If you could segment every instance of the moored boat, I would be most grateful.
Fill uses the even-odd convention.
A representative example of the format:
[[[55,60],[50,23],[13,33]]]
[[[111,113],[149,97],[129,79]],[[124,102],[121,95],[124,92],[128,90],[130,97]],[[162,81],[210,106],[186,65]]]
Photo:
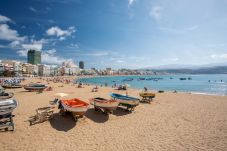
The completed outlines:
[[[35,83],[36,84],[29,84],[25,86],[24,87],[25,90],[32,91],[42,91],[49,86],[47,86],[47,85]]]
[[[87,110],[88,110],[89,106],[89,104],[79,99],[75,98],[67,100],[62,100],[59,102],[60,104],[59,106],[61,110],[61,112],[68,111],[68,112],[72,112],[75,119],[76,121],[78,118],[79,117],[83,117]]]
[[[119,102],[120,101],[111,99],[109,100],[104,98],[96,97],[98,98],[93,98],[90,100],[90,104],[94,105],[95,109],[96,110],[100,109],[104,112],[106,112],[104,113],[115,111],[118,106]]]

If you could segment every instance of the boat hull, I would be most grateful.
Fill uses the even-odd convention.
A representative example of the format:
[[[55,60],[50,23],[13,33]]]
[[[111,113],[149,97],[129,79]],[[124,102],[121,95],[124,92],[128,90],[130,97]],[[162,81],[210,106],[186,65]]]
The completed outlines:
[[[119,99],[117,100],[121,103],[119,104],[123,104],[135,106],[139,104],[139,100],[127,100]]]
[[[137,106],[138,105],[140,100],[137,98],[135,98],[131,97],[118,94],[111,94],[110,96],[114,99],[118,100],[120,103],[119,104]]]
[[[94,104],[94,107],[98,108],[102,108],[102,109],[111,111],[116,110],[116,109],[118,106],[120,102],[117,100],[110,100],[99,98],[93,98],[95,99],[91,99],[90,102],[93,106]]]
[[[12,98],[14,95],[14,93],[6,93],[9,95],[0,96],[0,101],[6,99]]]
[[[141,97],[150,97],[154,98],[155,97],[155,93],[147,92],[143,92],[139,94]]]
[[[20,85],[2,85],[3,88],[10,89],[18,88],[22,88],[22,86]]]
[[[35,84],[33,85],[28,85],[24,86],[24,89],[30,91],[42,91],[48,87],[49,86],[43,85]]]
[[[73,102],[74,100],[75,103],[79,103],[77,102],[84,104],[80,106],[74,106],[69,104],[69,100],[61,100],[61,104],[64,110],[80,115],[84,115],[88,109],[89,108],[89,104],[83,101],[76,99],[73,100],[73,101],[71,100],[70,99],[70,103]]]
[[[11,113],[17,108],[18,104],[16,100],[12,99],[7,99],[5,100],[0,100],[0,115],[3,115]]]

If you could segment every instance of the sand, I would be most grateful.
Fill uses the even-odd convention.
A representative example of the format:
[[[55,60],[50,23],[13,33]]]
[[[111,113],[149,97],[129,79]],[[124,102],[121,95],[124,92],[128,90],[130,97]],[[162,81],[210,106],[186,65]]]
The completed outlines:
[[[173,151],[177,150],[204,151],[227,151],[227,96],[212,96],[195,94],[177,93],[169,93],[157,94],[155,100],[150,104],[142,103],[131,113],[118,108],[112,115],[105,115],[99,112],[95,112],[93,108],[88,110],[84,119],[80,119],[76,124],[71,116],[68,115],[64,117],[60,116],[56,108],[53,120],[31,126],[29,126],[28,117],[34,115],[36,108],[48,106],[50,101],[54,99],[53,95],[58,92],[62,92],[70,94],[67,98],[77,97],[86,101],[90,98],[99,96],[109,98],[108,93],[115,92],[125,94],[125,91],[119,91],[106,87],[99,88],[99,92],[91,92],[92,86],[85,86],[85,88],[77,88],[71,84],[64,84],[49,82],[54,89],[53,91],[48,91],[38,94],[35,92],[28,92],[23,89],[7,90],[15,93],[15,98],[19,101],[19,106],[14,113],[15,132],[0,132],[0,150],[5,151],[12,150],[23,151],[27,150],[48,151],[46,150],[60,151],[64,150],[69,151],[85,151],[89,150],[112,151],[144,150],[148,151],[157,150],[163,151],[164,150]],[[139,90],[129,89],[128,94],[132,96],[138,97]],[[24,84],[38,81],[45,83],[45,81],[33,78],[25,81]],[[63,85],[65,87],[57,87]]]

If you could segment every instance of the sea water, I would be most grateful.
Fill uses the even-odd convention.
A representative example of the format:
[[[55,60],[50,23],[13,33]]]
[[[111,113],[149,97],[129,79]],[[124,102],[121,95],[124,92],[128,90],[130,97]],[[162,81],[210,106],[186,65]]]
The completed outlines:
[[[140,89],[144,89],[142,88],[146,87],[151,90],[159,90],[174,91],[196,93],[201,93],[219,95],[227,95],[227,74],[214,74],[192,75],[188,75],[184,74],[186,75],[158,75],[136,76],[108,76],[98,77],[86,78],[82,78],[76,81],[80,81],[84,83],[88,83],[96,85],[103,85],[103,87],[106,83],[108,86],[113,86],[114,84],[118,85],[122,85],[126,84],[133,88]],[[186,78],[186,80],[180,80],[180,78]],[[130,82],[130,79],[134,79],[132,80]]]

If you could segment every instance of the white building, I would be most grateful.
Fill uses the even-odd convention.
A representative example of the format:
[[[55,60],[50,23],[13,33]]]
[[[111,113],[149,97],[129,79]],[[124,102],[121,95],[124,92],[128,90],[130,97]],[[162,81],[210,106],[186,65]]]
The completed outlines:
[[[36,65],[31,64],[27,63],[23,63],[22,66],[22,72],[23,76],[29,76],[38,75],[38,66]]]
[[[51,72],[51,66],[49,65],[40,64],[39,66],[38,64],[38,75],[41,76],[50,76]]]
[[[80,70],[76,64],[71,61],[66,61],[62,63],[62,67],[58,70],[60,70],[60,75],[74,75],[78,74]]]

